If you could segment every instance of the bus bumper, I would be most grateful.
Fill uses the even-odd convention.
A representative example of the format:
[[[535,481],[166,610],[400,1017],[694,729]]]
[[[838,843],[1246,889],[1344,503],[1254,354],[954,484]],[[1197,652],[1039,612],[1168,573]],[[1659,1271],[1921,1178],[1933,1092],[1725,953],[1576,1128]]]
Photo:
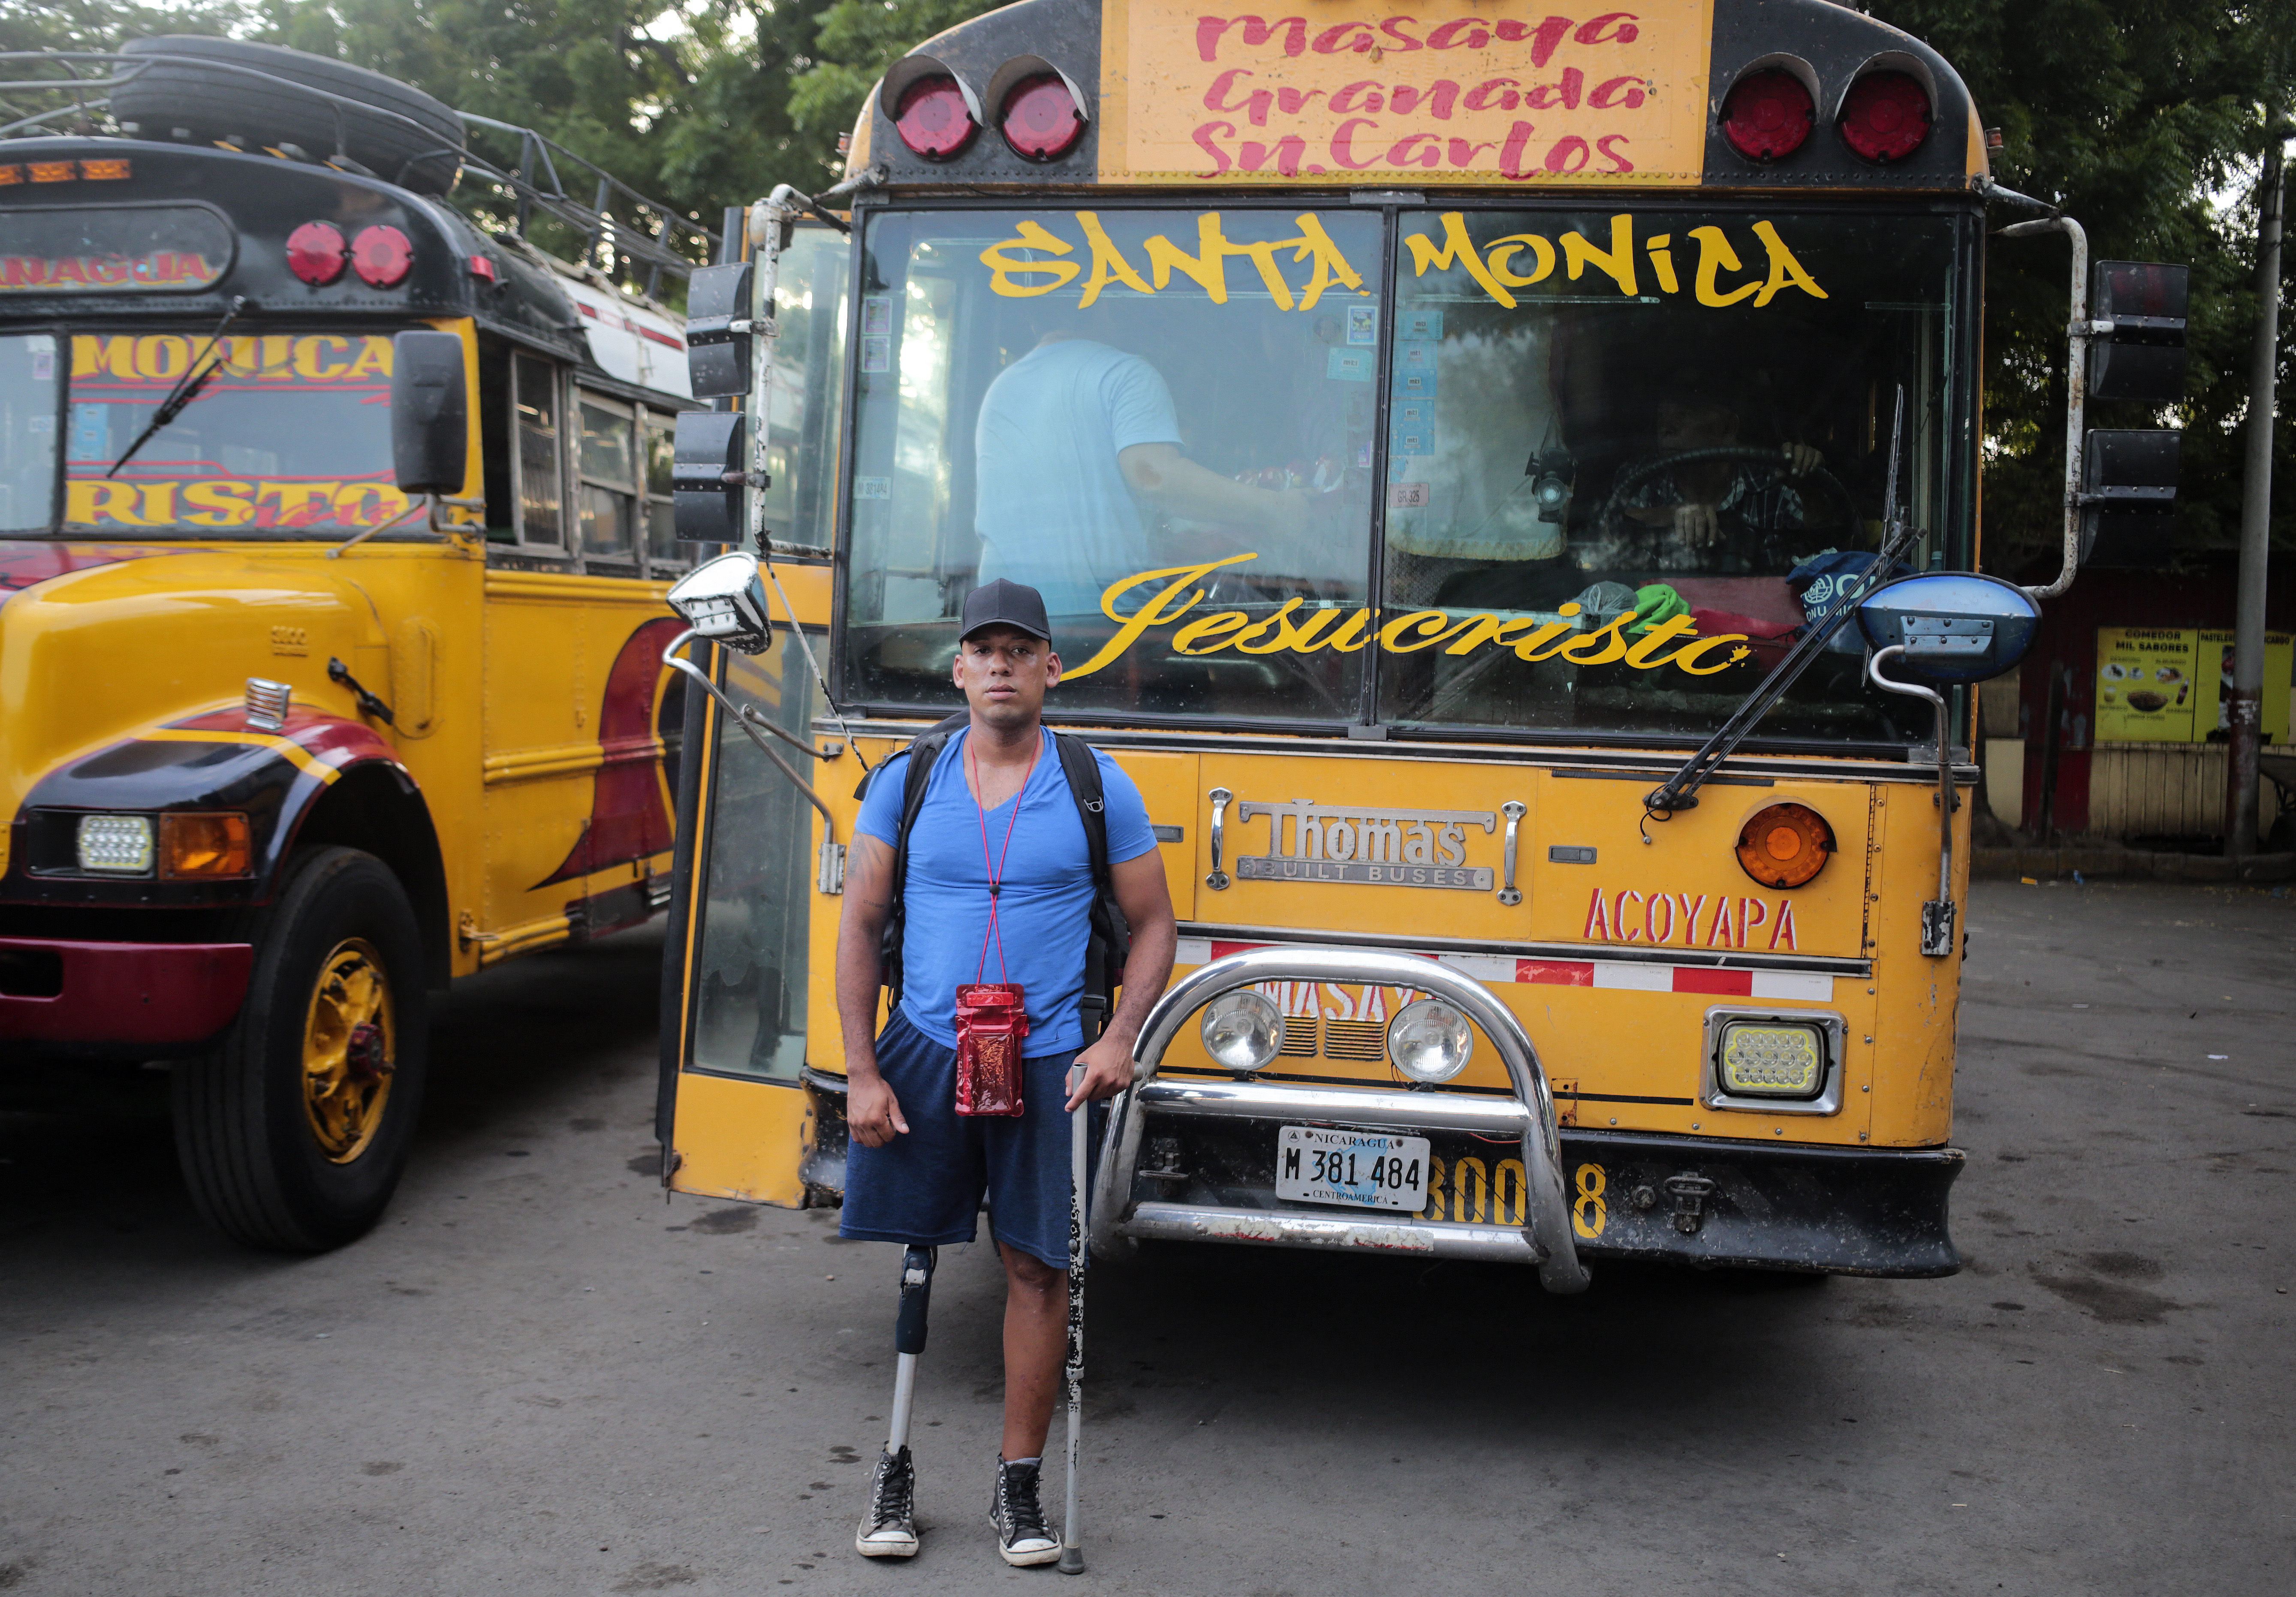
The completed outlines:
[[[236,1016],[248,988],[253,954],[248,944],[147,944],[0,937],[0,1042],[72,1052],[178,1052],[208,1042],[224,1031]]]
[[[1103,1252],[1121,1249],[1127,1238],[1220,1242],[1522,1264],[1537,1263],[1517,1193],[1498,1174],[1521,1113],[1511,1102],[1433,1094],[1297,1090],[1272,1085],[1163,1081],[1136,1090],[1140,1153],[1129,1168],[1108,1168],[1100,1184],[1095,1240]],[[1959,1149],[1872,1151],[1565,1128],[1559,1134],[1576,1251],[1580,1258],[1890,1277],[1933,1277],[1955,1274],[1960,1264],[1948,1229],[1948,1193],[1964,1160]],[[1436,1180],[1428,1208],[1417,1214],[1290,1204],[1275,1197],[1275,1159],[1282,1126],[1305,1124],[1398,1132],[1428,1138]],[[1121,1161],[1121,1146],[1103,1143],[1103,1160]]]

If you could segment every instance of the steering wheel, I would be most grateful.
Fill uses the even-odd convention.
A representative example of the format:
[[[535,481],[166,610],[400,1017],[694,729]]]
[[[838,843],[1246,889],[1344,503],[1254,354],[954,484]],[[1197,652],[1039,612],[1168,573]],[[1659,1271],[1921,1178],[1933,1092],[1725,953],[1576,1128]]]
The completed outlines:
[[[1648,479],[1682,465],[1709,461],[1722,461],[1766,464],[1778,469],[1779,479],[1822,485],[1841,511],[1837,522],[1806,520],[1802,527],[1792,530],[1798,535],[1824,528],[1855,526],[1857,520],[1857,505],[1844,485],[1822,466],[1789,479],[1785,469],[1788,463],[1780,450],[1734,445],[1703,447],[1677,452],[1646,462],[1621,476],[1595,517],[1592,527],[1597,540],[1609,541],[1618,536],[1627,501],[1633,490]]]

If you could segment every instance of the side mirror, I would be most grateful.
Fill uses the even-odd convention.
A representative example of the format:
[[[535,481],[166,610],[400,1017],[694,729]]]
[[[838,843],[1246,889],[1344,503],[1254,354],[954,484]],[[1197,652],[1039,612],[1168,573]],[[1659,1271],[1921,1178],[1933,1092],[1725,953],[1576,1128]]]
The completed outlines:
[[[1937,686],[1974,683],[2002,675],[2018,665],[2030,648],[2041,615],[2039,605],[2018,586],[1980,574],[1937,572],[1900,578],[1870,594],[1857,609],[1859,624],[1872,649],[1901,648],[1893,666],[1899,674]]]
[[[674,434],[672,475],[674,531],[677,541],[737,545],[744,541],[743,503],[750,436],[748,413],[692,411],[677,414]]]
[[[751,314],[752,267],[748,262],[697,268],[688,283],[686,339],[691,390],[696,398],[746,397],[751,386],[752,337],[746,325]]]
[[[2172,430],[2093,430],[2087,434],[2083,455],[2080,553],[2083,565],[2158,569],[2165,564],[2174,530],[2174,511],[2181,453],[2181,432]]]
[[[667,600],[698,635],[747,654],[762,653],[772,643],[772,625],[758,561],[748,553],[734,551],[717,557],[694,569],[671,588]]]
[[[463,489],[468,471],[469,409],[463,341],[455,333],[427,330],[400,332],[394,336],[390,398],[395,482],[401,492],[452,495]]]
[[[2184,397],[2187,362],[2188,268],[2181,265],[2100,260],[2093,266],[2090,315],[2106,331],[2093,334],[2088,347],[2087,394],[2093,399],[2169,404]]]

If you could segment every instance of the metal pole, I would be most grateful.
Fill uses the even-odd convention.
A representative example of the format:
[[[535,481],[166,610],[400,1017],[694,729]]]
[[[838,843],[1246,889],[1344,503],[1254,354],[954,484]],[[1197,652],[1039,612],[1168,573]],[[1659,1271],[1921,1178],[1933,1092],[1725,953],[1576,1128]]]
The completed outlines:
[[[1087,1183],[1088,1135],[1091,1105],[1088,1102],[1071,1111],[1071,1188],[1069,1242],[1067,1342],[1065,1365],[1067,1415],[1065,1502],[1059,1569],[1065,1574],[1081,1574],[1086,1568],[1080,1543],[1079,1474],[1084,1316],[1084,1277],[1087,1252],[1084,1204]],[[1082,1080],[1082,1070],[1075,1070],[1069,1084],[1072,1092]]]
[[[2233,858],[2254,853],[2257,848],[2259,767],[2279,300],[2285,130],[2275,126],[2267,143],[2260,184],[2257,283],[2259,307],[2253,346],[2236,608],[2234,683],[2226,696],[2229,727],[2225,853]]]

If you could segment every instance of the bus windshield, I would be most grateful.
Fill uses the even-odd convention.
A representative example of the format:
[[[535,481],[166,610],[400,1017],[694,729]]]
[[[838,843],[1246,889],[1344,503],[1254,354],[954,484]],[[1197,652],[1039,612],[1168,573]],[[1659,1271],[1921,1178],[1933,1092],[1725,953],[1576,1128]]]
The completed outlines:
[[[885,707],[947,704],[957,607],[974,583],[1004,576],[1044,591],[1065,667],[1057,711],[1671,737],[1702,736],[1722,720],[1878,545],[1897,397],[1904,392],[1899,500],[1924,533],[1909,561],[1965,562],[1971,492],[1968,431],[1947,425],[1965,363],[1953,314],[1961,222],[1949,216],[1701,210],[1312,210],[1226,209],[883,212],[868,219],[860,309],[843,692]],[[1920,718],[1864,683],[1857,644],[1844,637],[1765,723],[1768,735],[1901,742]]]
[[[0,358],[14,353],[29,377],[46,379],[2,412],[11,530],[160,528],[233,534],[346,530],[381,526],[407,512],[413,504],[393,484],[389,397],[392,346],[389,332],[227,333],[213,346],[203,333],[82,332],[14,339]],[[182,378],[215,367],[195,397],[114,471]],[[63,458],[61,505],[51,489],[59,437]]]

